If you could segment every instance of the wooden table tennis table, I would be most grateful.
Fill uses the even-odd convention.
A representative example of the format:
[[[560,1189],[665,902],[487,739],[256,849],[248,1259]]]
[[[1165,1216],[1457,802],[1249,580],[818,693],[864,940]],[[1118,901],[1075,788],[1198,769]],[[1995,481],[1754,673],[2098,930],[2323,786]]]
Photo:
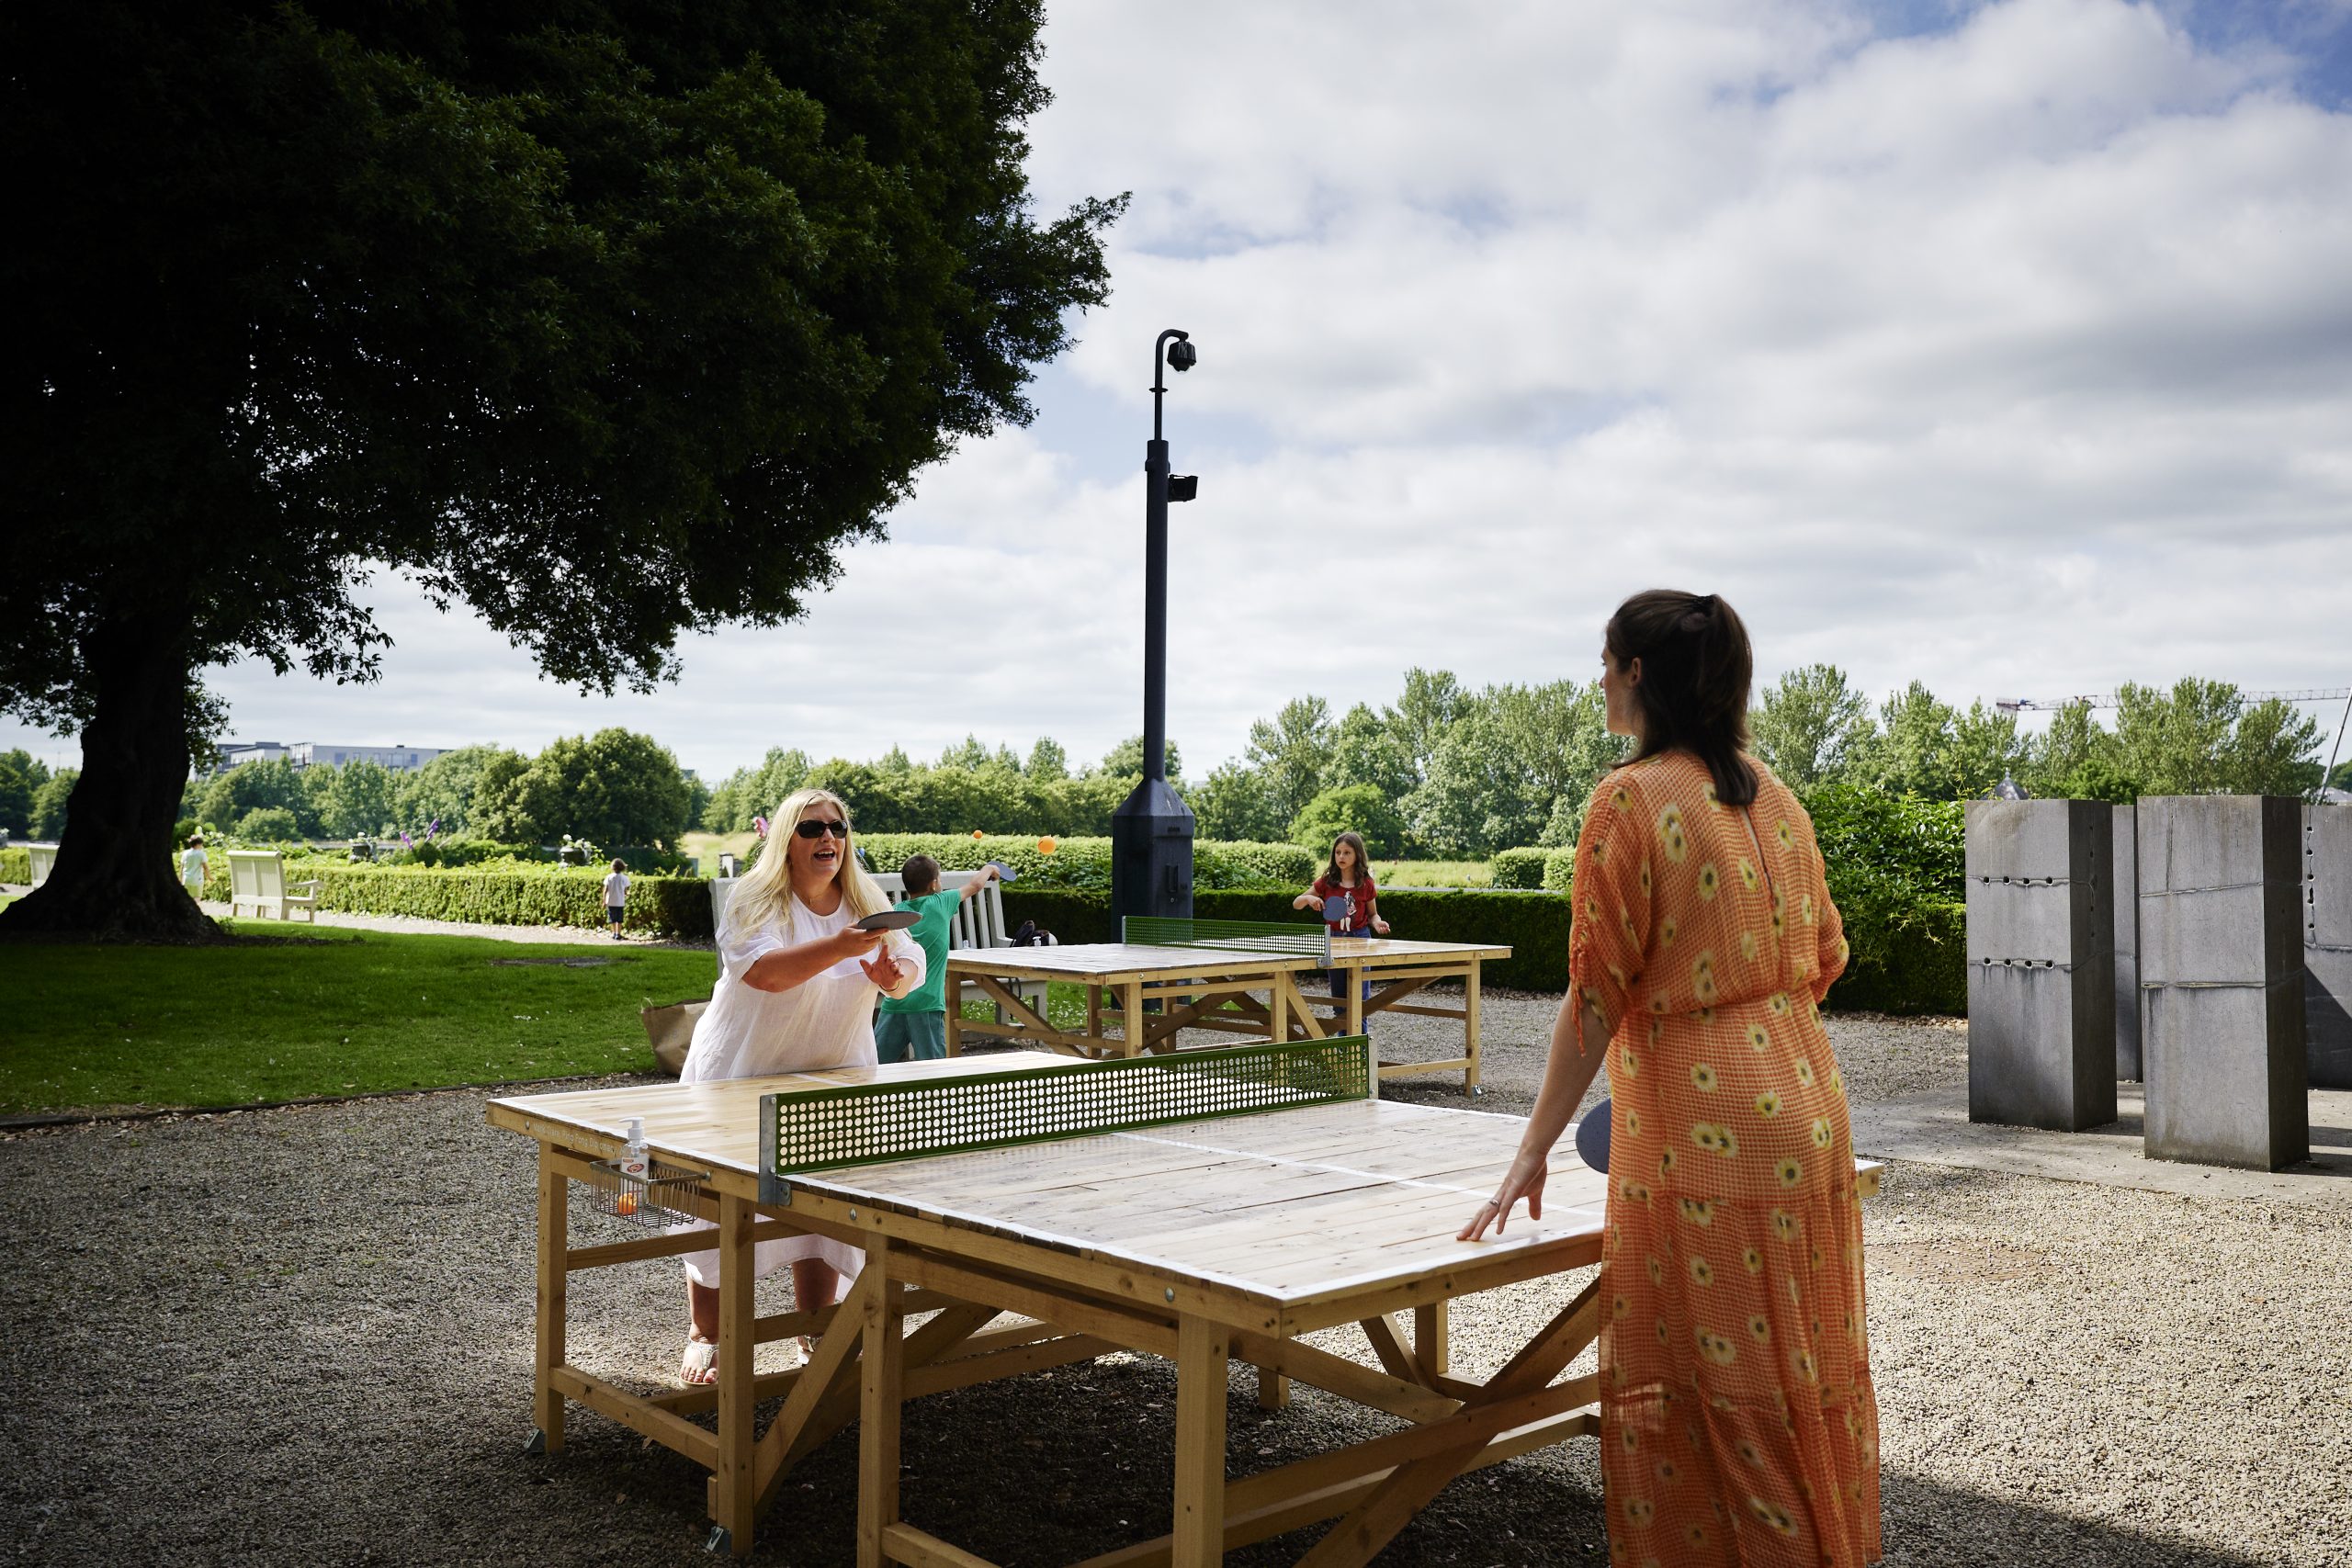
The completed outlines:
[[[860,1426],[859,1567],[987,1568],[987,1561],[900,1519],[899,1407],[905,1399],[1088,1359],[1121,1348],[1176,1363],[1175,1465],[1169,1533],[1089,1559],[1089,1568],[1166,1563],[1202,1568],[1233,1548],[1337,1517],[1302,1562],[1320,1568],[1367,1562],[1453,1477],[1597,1429],[1597,1377],[1559,1375],[1600,1331],[1599,1280],[1571,1292],[1502,1368],[1480,1381],[1453,1376],[1446,1343],[1450,1305],[1502,1285],[1566,1274],[1600,1261],[1606,1179],[1577,1164],[1566,1140],[1555,1156],[1544,1222],[1515,1220],[1506,1236],[1464,1245],[1453,1234],[1507,1168],[1524,1124],[1515,1117],[1360,1098],[783,1176],[772,1168],[773,1114],[787,1101],[914,1084],[939,1090],[991,1089],[990,1076],[1044,1080],[1130,1066],[1023,1053],[768,1078],[526,1096],[492,1100],[489,1119],[539,1144],[535,1450],[561,1449],[567,1404],[583,1404],[708,1467],[713,1551],[749,1551],[759,1508],[797,1461],[854,1419]],[[566,1282],[571,1272],[695,1251],[716,1242],[722,1256],[719,1381],[714,1387],[638,1393],[571,1364],[565,1354]],[[568,1186],[617,1151],[625,1118],[640,1116],[657,1158],[703,1172],[692,1206],[718,1229],[574,1247],[568,1232]],[[1224,1469],[1228,1370],[1237,1359],[1258,1367],[1261,1402],[1279,1406],[1293,1379],[1408,1422],[1404,1428],[1238,1479]],[[750,1260],[757,1240],[791,1232],[823,1234],[865,1248],[866,1263],[839,1307],[755,1316]],[[761,1375],[727,1348],[806,1332],[822,1337],[805,1369]],[[1301,1342],[1303,1334],[1358,1324],[1378,1368]],[[1286,1048],[1262,1046],[1133,1063],[1146,1071]],[[754,1433],[755,1404],[782,1397],[766,1432]],[[1876,1168],[1858,1169],[1857,1196],[1876,1189]],[[716,1429],[690,1417],[715,1409]]]
[[[1172,1049],[1180,1031],[1189,1029],[1264,1039],[1313,1039],[1363,1034],[1366,1019],[1384,1011],[1458,1020],[1464,1026],[1463,1055],[1434,1061],[1381,1061],[1383,1081],[1461,1069],[1468,1090],[1481,1092],[1481,965],[1512,956],[1509,945],[1371,938],[1330,938],[1328,959],[1248,947],[1165,946],[1125,942],[957,950],[947,954],[949,976],[976,988],[998,1010],[995,1021],[947,1016],[947,1054],[957,1056],[969,1038],[996,1039],[1101,1059]],[[1020,981],[1068,984],[1084,987],[1087,1012],[1080,1029],[1061,1029],[1016,992]],[[1342,996],[1318,995],[1301,980],[1327,969],[1344,976]],[[1464,987],[1460,1007],[1439,1005],[1425,994],[1427,987],[1449,980]]]

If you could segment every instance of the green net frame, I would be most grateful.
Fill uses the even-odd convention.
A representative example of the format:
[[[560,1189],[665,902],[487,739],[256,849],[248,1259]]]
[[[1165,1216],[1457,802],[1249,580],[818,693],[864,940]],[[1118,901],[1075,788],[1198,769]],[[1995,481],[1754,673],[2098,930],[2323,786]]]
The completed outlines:
[[[1369,1040],[1355,1036],[1180,1052],[1152,1056],[862,1085],[761,1097],[761,1174],[763,1202],[787,1202],[791,1176],[848,1167],[1014,1146],[1150,1126],[1369,1099],[1374,1092]]]
[[[1328,967],[1331,957],[1329,931],[1319,920],[1315,924],[1229,920],[1208,919],[1128,916],[1123,919],[1122,940],[1127,944],[1268,953],[1314,958]]]

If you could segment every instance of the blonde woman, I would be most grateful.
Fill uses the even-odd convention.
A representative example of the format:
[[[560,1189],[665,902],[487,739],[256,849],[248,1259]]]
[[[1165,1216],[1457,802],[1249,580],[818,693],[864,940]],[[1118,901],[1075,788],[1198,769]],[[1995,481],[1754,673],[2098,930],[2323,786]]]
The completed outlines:
[[[723,971],[709,1005],[698,1021],[681,1077],[685,1083],[877,1063],[873,1021],[877,996],[903,997],[922,985],[927,972],[924,953],[902,932],[861,932],[854,922],[891,908],[891,901],[856,862],[848,809],[837,796],[822,789],[802,789],[777,807],[765,851],[733,891],[718,936]],[[860,1250],[825,1238],[806,1236],[758,1243],[754,1258],[760,1275],[790,1262],[796,1303],[804,1310],[836,1303],[843,1273],[854,1274],[863,1263]],[[690,1384],[715,1382],[718,1327],[718,1255],[716,1248],[685,1256],[691,1325],[680,1376]]]

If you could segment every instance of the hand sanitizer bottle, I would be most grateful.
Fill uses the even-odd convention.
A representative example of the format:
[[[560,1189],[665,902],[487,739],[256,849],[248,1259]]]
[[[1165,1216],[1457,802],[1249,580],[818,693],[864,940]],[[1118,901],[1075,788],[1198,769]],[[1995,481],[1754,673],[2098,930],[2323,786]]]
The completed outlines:
[[[650,1162],[640,1118],[629,1118],[627,1122],[626,1145],[617,1165],[621,1175],[641,1180],[650,1176]]]

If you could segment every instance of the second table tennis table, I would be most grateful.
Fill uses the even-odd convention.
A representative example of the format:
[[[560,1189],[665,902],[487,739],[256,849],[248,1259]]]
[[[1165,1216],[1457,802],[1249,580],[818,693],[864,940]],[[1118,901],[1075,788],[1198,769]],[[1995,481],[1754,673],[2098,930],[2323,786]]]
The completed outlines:
[[[970,1039],[995,1039],[1101,1059],[1170,1050],[1184,1029],[1274,1040],[1363,1035],[1367,1018],[1384,1012],[1459,1020],[1464,1028],[1463,1054],[1431,1061],[1381,1060],[1381,1080],[1461,1070],[1466,1089],[1480,1093],[1482,965],[1511,957],[1509,945],[1373,938],[1330,938],[1320,926],[1184,919],[1128,920],[1121,942],[957,950],[947,954],[949,976],[978,989],[997,1010],[993,1020],[947,1015],[947,1051],[954,1057]],[[1079,1028],[1059,1027],[1016,990],[1022,982],[1082,987],[1086,1013]],[[1341,995],[1317,995],[1301,978],[1327,971],[1340,976]],[[1426,988],[1446,981],[1462,986],[1461,1006],[1439,1005]]]

